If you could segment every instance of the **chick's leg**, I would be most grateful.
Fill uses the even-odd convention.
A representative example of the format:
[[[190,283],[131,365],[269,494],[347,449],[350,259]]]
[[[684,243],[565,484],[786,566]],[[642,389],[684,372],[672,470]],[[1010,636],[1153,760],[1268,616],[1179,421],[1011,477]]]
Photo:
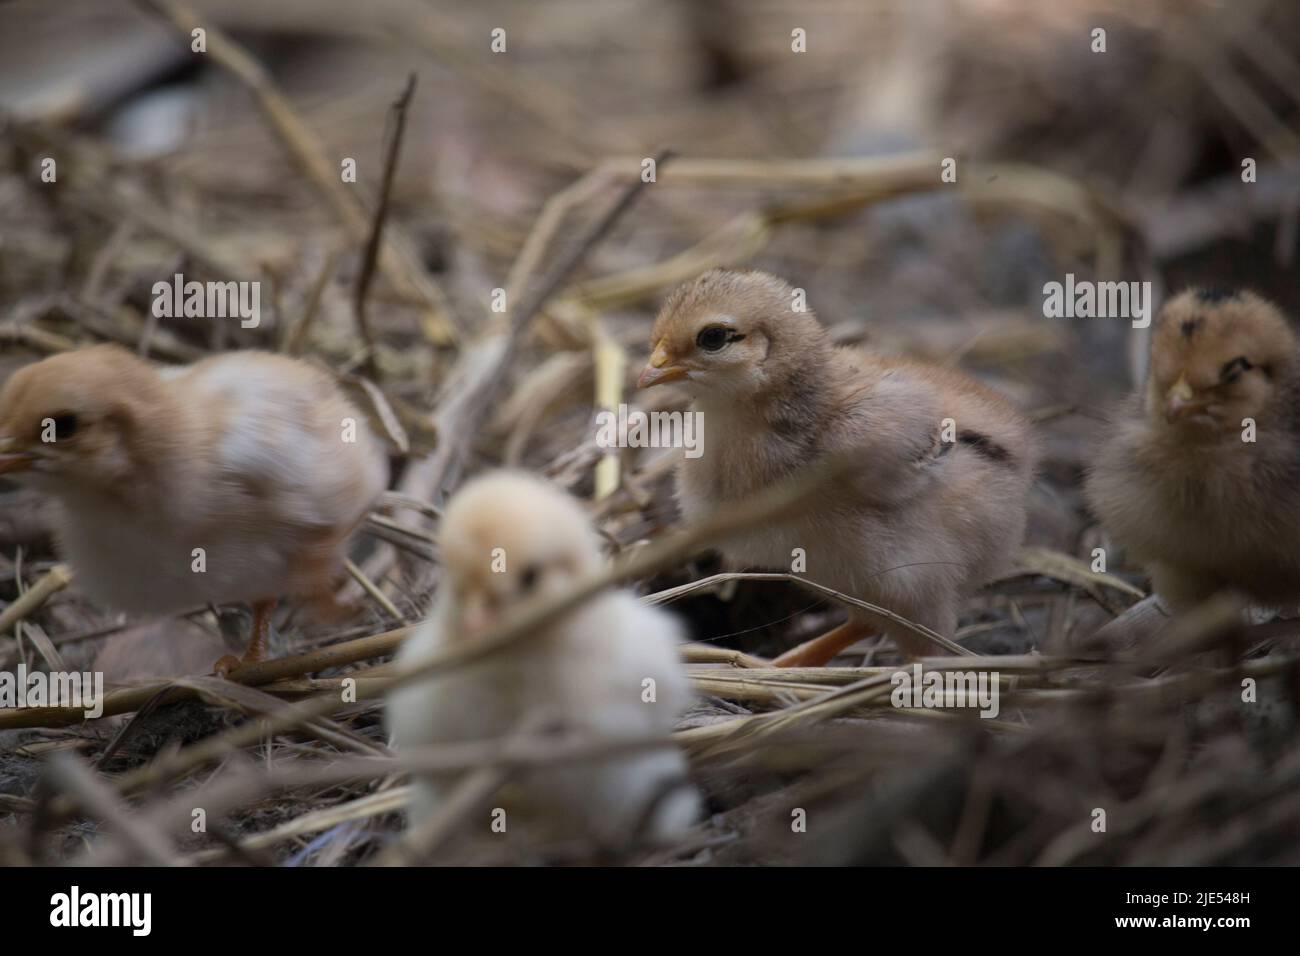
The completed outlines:
[[[824,666],[840,653],[851,645],[873,633],[873,628],[864,622],[852,619],[824,633],[785,652],[773,659],[772,664],[777,667],[817,667]]]
[[[260,662],[267,658],[268,635],[272,614],[278,602],[274,599],[252,602],[252,624],[249,642],[242,658],[238,658],[233,655],[226,655],[219,660],[214,667],[214,674],[224,677],[233,669],[243,664]]]

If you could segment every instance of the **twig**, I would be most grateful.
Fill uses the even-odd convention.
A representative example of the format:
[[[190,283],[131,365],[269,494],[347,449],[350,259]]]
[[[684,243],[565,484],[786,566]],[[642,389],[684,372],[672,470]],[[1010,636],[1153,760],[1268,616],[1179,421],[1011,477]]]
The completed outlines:
[[[405,129],[408,109],[416,87],[416,74],[412,72],[402,93],[390,108],[388,125],[390,130],[385,147],[383,172],[381,186],[354,293],[353,306],[358,328],[366,347],[364,367],[372,377],[378,377],[375,339],[368,320],[366,298],[373,279],[380,250],[383,230],[389,207],[392,185]]]
[[[32,586],[0,612],[0,633],[7,631],[18,622],[38,609],[48,600],[50,596],[68,586],[73,578],[72,569],[65,565],[57,564]]]
[[[531,293],[525,291],[518,306],[511,309],[509,330],[506,335],[495,335],[472,350],[453,373],[455,402],[441,404],[434,422],[441,444],[428,462],[413,469],[407,477],[430,491],[435,504],[439,504],[456,481],[471,443],[505,382],[506,374],[512,363],[524,329],[639,196],[646,184],[639,177],[625,187],[618,199],[578,238],[545,277],[533,286]],[[668,161],[670,154],[665,150],[656,157],[660,169]]]
[[[401,621],[404,617],[384,593],[350,559],[345,562],[346,569],[350,575],[374,601],[380,605],[395,621]]]
[[[333,275],[342,249],[337,247],[329,250],[319,273],[311,286],[302,314],[292,326],[288,328],[281,344],[281,351],[294,357],[300,354],[312,325],[319,311],[325,292]]]
[[[121,803],[113,789],[107,785],[75,755],[66,752],[54,754],[49,761],[49,773],[52,783],[77,803],[88,813],[106,821],[122,839],[132,846],[154,865],[169,866],[185,865],[185,861],[177,854],[164,833],[147,826],[142,819]]]
[[[595,405],[597,410],[617,414],[618,405],[622,402],[627,363],[627,357],[623,348],[600,328],[597,320],[598,329],[593,335],[593,357],[595,377]],[[608,497],[618,489],[620,482],[620,463],[619,448],[604,449],[605,453],[595,464],[594,499],[598,501]]]
[[[218,28],[207,22],[206,29],[208,55],[247,86],[296,161],[355,239],[365,241],[370,231],[369,217],[357,195],[345,187],[337,172],[324,160],[325,148],[272,80],[267,70],[244,48]],[[389,280],[402,292],[422,302],[431,312],[428,328],[436,345],[446,345],[455,341],[454,312],[442,291],[420,266],[406,244],[390,236],[380,264]],[[202,22],[196,12],[181,0],[137,0],[143,7],[169,23],[189,43],[191,30]]]

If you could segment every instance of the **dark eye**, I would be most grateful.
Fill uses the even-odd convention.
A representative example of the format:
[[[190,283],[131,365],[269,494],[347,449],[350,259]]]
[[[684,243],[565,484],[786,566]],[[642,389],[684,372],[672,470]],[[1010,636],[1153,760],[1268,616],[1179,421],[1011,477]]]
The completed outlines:
[[[78,426],[78,419],[76,414],[69,412],[62,412],[51,417],[54,430],[54,440],[59,441],[67,439],[76,433]]]
[[[707,326],[698,333],[696,341],[697,346],[709,352],[715,352],[720,350],[730,341],[736,340],[730,334],[730,330],[723,326]]]
[[[1236,382],[1243,372],[1252,370],[1255,366],[1244,356],[1240,356],[1228,362],[1222,367],[1220,375],[1221,383],[1228,384]]]
[[[529,565],[524,568],[521,574],[521,589],[525,592],[531,591],[536,585],[540,577],[540,569],[535,565]]]

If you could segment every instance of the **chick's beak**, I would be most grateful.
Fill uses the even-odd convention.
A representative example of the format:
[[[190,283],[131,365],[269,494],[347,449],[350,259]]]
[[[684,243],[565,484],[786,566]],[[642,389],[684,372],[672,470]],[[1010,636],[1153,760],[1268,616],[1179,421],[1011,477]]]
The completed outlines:
[[[670,355],[661,342],[655,348],[646,367],[641,371],[636,384],[637,389],[643,389],[685,378],[688,369],[678,364],[670,364]]]
[[[1201,405],[1195,399],[1195,394],[1184,374],[1180,376],[1167,392],[1165,400],[1165,415],[1167,422],[1172,423],[1184,417]]]
[[[27,470],[35,459],[34,455],[17,447],[14,439],[7,437],[0,437],[0,474],[18,472]]]
[[[477,590],[466,595],[460,617],[461,637],[467,639],[474,639],[491,629],[497,623],[497,615],[483,594]]]

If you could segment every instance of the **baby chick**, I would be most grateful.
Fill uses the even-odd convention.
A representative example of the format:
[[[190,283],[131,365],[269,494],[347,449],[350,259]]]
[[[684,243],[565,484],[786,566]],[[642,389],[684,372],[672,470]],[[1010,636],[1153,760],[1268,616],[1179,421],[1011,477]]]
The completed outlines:
[[[584,740],[661,735],[666,739],[691,696],[678,653],[679,629],[673,618],[622,590],[600,594],[553,625],[477,663],[395,691],[388,702],[388,722],[398,748],[501,737],[539,717]],[[523,603],[554,597],[599,568],[601,560],[596,537],[584,512],[573,499],[535,476],[502,470],[472,480],[450,501],[439,528],[444,575],[431,617],[403,646],[397,660],[407,665],[458,643],[475,640]],[[686,783],[686,764],[678,749],[665,748],[534,771],[519,780],[525,810],[539,812],[551,834],[595,836],[606,847],[622,846],[638,835],[662,841],[679,834],[698,814],[698,795]],[[433,812],[441,797],[437,780],[421,779],[414,782],[409,821],[416,827]]]
[[[1277,307],[1247,291],[1187,290],[1164,306],[1153,328],[1150,365],[1145,388],[1130,398],[1103,444],[1086,481],[1086,497],[1113,539],[1145,566],[1158,596],[1173,610],[1186,609],[1221,589],[1236,589],[1271,607],[1300,599],[1300,551],[1293,544],[1300,531],[1300,358],[1296,336]]]
[[[811,580],[882,607],[951,639],[962,598],[1005,567],[1022,539],[1034,456],[1027,422],[1004,398],[959,372],[910,360],[871,355],[834,347],[812,312],[794,310],[796,289],[766,273],[713,270],[673,292],[657,318],[652,331],[653,353],[637,384],[641,388],[676,381],[694,397],[693,409],[703,414],[703,455],[680,462],[676,490],[685,517],[695,519],[831,455],[861,454],[861,469],[836,485],[798,519],[753,529],[722,545],[731,564],[800,570]],[[841,650],[879,628],[907,654],[936,653],[935,646],[902,626],[855,611],[847,624],[776,659],[779,665],[823,665]]]
[[[52,356],[14,372],[0,393],[0,471],[49,494],[54,501],[56,540],[86,593],[106,605],[131,613],[166,614],[209,603],[251,601],[255,619],[245,661],[263,659],[270,611],[280,596],[302,596],[328,606],[335,577],[342,570],[343,544],[386,483],[386,465],[363,420],[325,373],[297,360],[259,352],[228,352],[185,367],[159,368],[116,345],[102,345]],[[217,664],[219,674],[240,662],[229,655]]]

